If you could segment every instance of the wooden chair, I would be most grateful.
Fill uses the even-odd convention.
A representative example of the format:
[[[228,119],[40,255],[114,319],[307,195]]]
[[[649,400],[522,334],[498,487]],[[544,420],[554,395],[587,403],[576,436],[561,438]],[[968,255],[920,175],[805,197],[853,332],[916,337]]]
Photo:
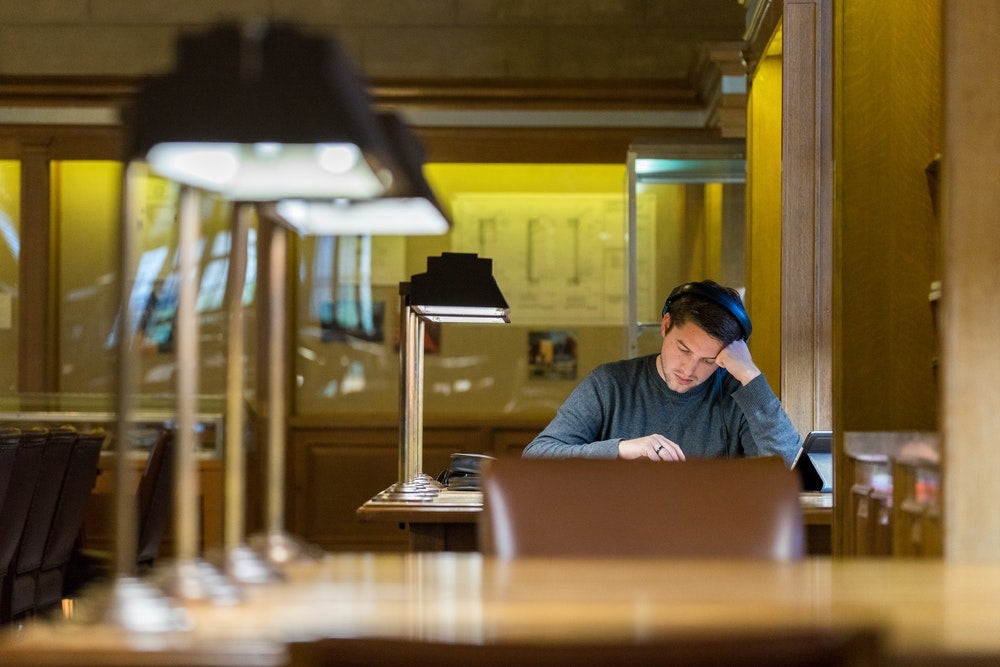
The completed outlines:
[[[11,584],[10,579],[13,575],[12,568],[30,508],[35,486],[42,466],[44,450],[49,430],[39,427],[21,430],[5,496],[0,507],[0,591],[6,590]],[[10,622],[9,598],[5,595],[0,595],[0,623]]]
[[[290,667],[463,667],[474,666],[510,667],[517,666],[578,667],[582,665],[663,667],[868,667],[880,664],[881,638],[875,630],[860,627],[837,629],[786,628],[767,633],[736,629],[732,632],[710,634],[696,631],[678,631],[677,635],[652,637],[642,640],[560,642],[553,640],[498,642],[474,644],[379,638],[327,638],[293,643],[288,646]]]
[[[34,608],[38,611],[44,611],[58,604],[62,600],[65,571],[77,542],[82,526],[88,500],[95,485],[98,472],[100,454],[107,436],[103,429],[98,428],[80,432],[75,443],[46,543],[41,565],[35,581]],[[19,605],[15,599],[15,608]]]
[[[536,459],[502,458],[487,462],[483,470],[484,507],[479,524],[480,551],[504,558],[528,556],[730,558],[796,560],[804,555],[804,523],[799,499],[800,481],[777,457],[737,459],[707,459],[671,462],[577,459]]]

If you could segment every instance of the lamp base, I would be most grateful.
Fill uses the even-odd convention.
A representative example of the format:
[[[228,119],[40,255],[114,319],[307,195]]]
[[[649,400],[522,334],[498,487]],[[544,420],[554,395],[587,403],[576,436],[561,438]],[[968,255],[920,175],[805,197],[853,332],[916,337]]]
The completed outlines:
[[[399,482],[379,493],[372,500],[376,502],[381,501],[393,502],[406,501],[431,501],[438,496],[443,488],[442,484],[432,477],[424,473],[418,473],[413,479],[405,482]]]
[[[138,578],[130,576],[119,576],[114,579],[106,591],[107,597],[96,604],[103,605],[97,615],[103,623],[133,632],[144,633],[159,633],[189,631],[193,628],[193,624],[186,610],[178,606],[158,588]]]
[[[185,558],[166,563],[154,573],[155,580],[165,592],[178,600],[201,602],[218,605],[232,605],[241,601],[242,596],[238,588],[217,568],[205,560],[198,558]]]
[[[283,531],[273,530],[250,538],[251,547],[263,560],[270,567],[280,574],[283,568],[296,562],[314,562],[323,558],[323,551],[318,547],[307,543]]]
[[[265,584],[281,580],[282,576],[264,560],[258,552],[246,545],[241,544],[226,549],[223,555],[222,569],[229,579],[238,584],[249,585]]]

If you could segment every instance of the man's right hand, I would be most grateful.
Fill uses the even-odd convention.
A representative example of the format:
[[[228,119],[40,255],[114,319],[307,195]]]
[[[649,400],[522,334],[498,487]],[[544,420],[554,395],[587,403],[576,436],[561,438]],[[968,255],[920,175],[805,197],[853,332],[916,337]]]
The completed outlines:
[[[618,456],[622,459],[638,459],[644,457],[654,461],[682,461],[686,459],[679,445],[659,434],[654,434],[628,440],[621,440],[618,445]]]

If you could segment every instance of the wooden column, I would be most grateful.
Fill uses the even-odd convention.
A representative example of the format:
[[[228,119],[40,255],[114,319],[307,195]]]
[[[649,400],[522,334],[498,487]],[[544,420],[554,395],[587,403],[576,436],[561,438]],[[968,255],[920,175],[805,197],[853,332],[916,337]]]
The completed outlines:
[[[782,130],[782,221],[781,342],[782,396],[786,410],[799,430],[828,429],[832,427],[832,357],[831,346],[833,173],[832,152],[832,0],[785,0],[783,11]]]
[[[58,375],[56,322],[56,301],[53,291],[55,287],[53,263],[53,235],[51,221],[51,207],[50,146],[48,140],[41,143],[24,143],[21,147],[21,245],[18,311],[20,325],[18,346],[20,358],[18,388],[22,392],[49,392],[58,390]]]
[[[997,382],[1000,377],[1000,352],[997,333],[1000,328],[1000,300],[996,292],[996,271],[1000,261],[1000,245],[996,238],[1000,208],[1000,89],[996,82],[995,59],[1000,38],[1000,4],[993,0],[965,0],[944,3],[944,147],[942,155],[943,280],[941,308],[942,360],[942,432],[944,444],[945,556],[950,560],[999,560],[1000,556],[1000,416]]]

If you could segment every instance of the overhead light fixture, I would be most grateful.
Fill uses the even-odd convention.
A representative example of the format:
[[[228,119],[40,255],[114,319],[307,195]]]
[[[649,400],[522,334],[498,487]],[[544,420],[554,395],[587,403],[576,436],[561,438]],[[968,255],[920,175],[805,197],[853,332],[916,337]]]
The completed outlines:
[[[397,482],[373,498],[373,502],[427,501],[436,496],[441,486],[434,479],[422,472],[422,462],[424,346],[425,321],[477,323],[509,323],[509,307],[492,273],[492,260],[469,253],[444,253],[440,256],[427,258],[427,272],[411,276],[411,280],[400,284],[401,307],[399,460]]]
[[[302,235],[433,235],[448,232],[449,222],[423,174],[422,167],[424,161],[423,150],[417,137],[396,113],[383,113],[378,116],[381,127],[399,167],[400,176],[394,179],[391,187],[380,197],[371,199],[345,197],[333,199],[283,199],[273,206],[279,219]]]
[[[184,35],[178,41],[176,70],[145,82],[128,112],[135,121],[129,156],[145,158],[156,173],[180,183],[215,192],[232,201],[269,201],[286,198],[377,198],[391,188],[399,170],[371,105],[362,79],[337,41],[304,34],[289,25],[257,23],[244,27],[224,23],[202,34]]]

